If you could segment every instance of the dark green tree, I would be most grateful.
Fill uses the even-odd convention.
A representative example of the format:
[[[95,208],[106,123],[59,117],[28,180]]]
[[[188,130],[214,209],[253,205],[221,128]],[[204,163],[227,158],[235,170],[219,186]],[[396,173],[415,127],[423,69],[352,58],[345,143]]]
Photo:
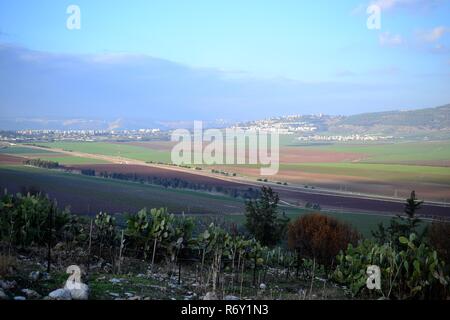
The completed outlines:
[[[270,187],[263,186],[261,190],[261,195],[259,199],[253,200],[248,200],[246,203],[246,228],[262,245],[271,246],[275,245],[285,236],[287,227],[289,220],[285,215],[279,215],[277,210],[279,201],[279,197],[277,193],[273,191]]]
[[[383,244],[387,242],[391,242],[398,247],[400,244],[398,240],[400,236],[409,237],[410,234],[414,233],[420,235],[419,238],[423,237],[424,233],[420,233],[418,229],[421,223],[421,219],[417,218],[417,212],[421,207],[424,201],[417,200],[416,196],[415,191],[412,191],[410,197],[406,201],[404,211],[404,215],[398,215],[391,219],[389,227],[385,228],[382,223],[379,224],[377,230],[372,232],[373,237],[377,240],[378,243]]]

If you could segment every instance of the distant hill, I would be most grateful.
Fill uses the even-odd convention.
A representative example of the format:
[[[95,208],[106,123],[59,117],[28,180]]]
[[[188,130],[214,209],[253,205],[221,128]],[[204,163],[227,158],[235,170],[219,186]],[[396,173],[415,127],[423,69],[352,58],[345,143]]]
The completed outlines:
[[[328,132],[334,132],[384,134],[406,136],[433,136],[441,134],[450,134],[450,104],[441,107],[402,111],[395,111],[372,113],[365,113],[341,118],[338,122],[328,127]]]
[[[450,128],[450,104],[441,107],[403,111],[394,111],[375,113],[368,113],[350,116],[343,119],[339,124],[343,125],[370,126],[379,125],[404,126],[411,126],[424,127],[432,129],[438,129]]]

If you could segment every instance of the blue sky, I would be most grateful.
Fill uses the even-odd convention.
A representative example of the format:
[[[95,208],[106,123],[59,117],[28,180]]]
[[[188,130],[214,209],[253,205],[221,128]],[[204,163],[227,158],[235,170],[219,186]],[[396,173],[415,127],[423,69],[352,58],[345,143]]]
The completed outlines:
[[[221,111],[228,106],[236,117],[250,118],[259,109],[262,117],[278,113],[309,113],[314,111],[338,114],[433,106],[450,102],[450,0],[391,0],[305,1],[295,0],[275,1],[271,0],[247,1],[160,1],[80,0],[66,1],[44,0],[37,1],[13,0],[1,0],[0,5],[0,44],[9,49],[2,59],[28,50],[28,55],[47,55],[46,67],[51,69],[56,57],[73,61],[80,57],[119,57],[111,68],[130,67],[129,63],[138,56],[153,58],[163,59],[203,75],[210,72],[215,81],[237,82],[229,86],[224,86],[225,93],[218,90],[208,106],[200,94],[193,98],[191,92],[181,93],[179,101],[165,102],[164,107],[180,110],[179,118],[196,117],[196,112],[210,110],[212,118],[234,116]],[[28,80],[23,76],[19,87],[0,91],[1,106],[9,116],[29,113],[30,104],[38,99],[48,107],[43,116],[89,117],[89,113],[77,113],[72,110],[57,110],[57,97],[48,92],[43,98],[30,94],[30,102],[23,98],[16,99],[8,93],[33,86],[23,84]],[[142,100],[133,98],[137,110],[150,109],[154,117],[158,117],[157,100],[168,99],[152,86],[153,95],[144,94]],[[72,3],[81,8],[81,30],[66,29],[66,7]],[[381,9],[381,30],[369,30],[366,26],[368,4],[377,4]],[[80,110],[92,108],[96,103],[102,104],[102,96],[84,92],[88,89],[74,85],[76,94],[89,97],[90,101],[78,99]],[[145,74],[132,75],[134,86],[139,86],[137,76],[145,89]],[[0,76],[0,84],[6,85],[15,72]],[[306,87],[300,96],[294,88],[296,85]],[[121,106],[130,100],[126,91],[122,97]],[[104,74],[95,79],[86,74],[90,78],[102,83]],[[30,68],[17,62],[16,69]],[[124,116],[118,109],[112,116]],[[161,112],[161,118],[170,118],[168,114]],[[274,84],[275,93],[270,92],[270,84]],[[171,91],[169,95],[177,95],[177,91]],[[33,81],[40,80],[37,74]],[[185,99],[187,93],[192,99]],[[57,79],[62,75],[52,75]]]

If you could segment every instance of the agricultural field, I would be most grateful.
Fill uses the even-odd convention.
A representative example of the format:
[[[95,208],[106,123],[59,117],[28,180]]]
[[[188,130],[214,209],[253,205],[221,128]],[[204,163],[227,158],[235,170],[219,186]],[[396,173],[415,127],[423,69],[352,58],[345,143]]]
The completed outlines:
[[[441,166],[446,167],[450,166],[450,141],[428,141],[424,142],[408,142],[386,143],[369,143],[365,144],[347,143],[321,144],[312,144],[308,146],[299,147],[308,153],[312,150],[317,151],[358,154],[364,156],[363,162],[369,163],[392,164],[413,164],[420,165]]]
[[[98,159],[94,159],[74,156],[50,150],[34,149],[30,147],[22,146],[10,146],[6,147],[0,148],[0,164],[10,164],[14,157],[14,163],[21,163],[28,159],[38,159],[49,161],[57,162],[62,165],[89,164],[105,164],[109,162]]]
[[[1,165],[0,170],[0,185],[2,189],[6,188],[12,192],[19,192],[26,188],[30,188],[41,191],[58,200],[60,206],[71,206],[73,212],[83,214],[94,214],[104,210],[110,213],[125,212],[136,212],[143,208],[166,207],[176,213],[203,213],[215,214],[238,213],[243,212],[244,205],[243,201],[224,196],[197,192],[188,190],[166,189],[162,187],[119,180],[84,176],[77,174],[66,173],[62,171],[30,167]]]
[[[448,165],[450,161],[450,141],[403,142],[389,143],[301,143],[293,138],[284,136],[281,141],[280,154],[280,170],[277,175],[269,178],[273,181],[286,182],[290,184],[311,186],[343,192],[392,197],[400,199],[407,197],[412,190],[416,190],[421,198],[429,201],[450,202],[450,171]],[[175,143],[168,141],[150,141],[146,142],[111,143],[101,142],[65,142],[41,143],[45,147],[98,155],[112,156],[135,160],[150,162],[170,163],[170,151]],[[261,178],[258,166],[242,165],[232,165],[220,166],[203,166],[205,170],[217,169],[253,179]],[[71,159],[64,158],[59,161],[63,164],[74,165],[102,164],[101,160]],[[56,155],[40,155],[44,160]]]
[[[236,199],[229,197],[185,190],[170,189],[131,182],[91,177],[52,170],[19,166],[11,166],[1,165],[0,170],[0,188],[5,188],[12,192],[20,192],[25,188],[29,188],[47,193],[52,198],[58,199],[58,203],[61,207],[70,206],[72,212],[82,214],[94,214],[104,210],[110,213],[125,212],[135,212],[143,208],[166,207],[173,212],[216,217],[226,222],[232,222],[242,226],[244,219],[244,203],[242,199]],[[370,231],[380,222],[386,223],[391,217],[379,215],[338,212],[323,212],[354,225],[363,235],[370,236]],[[290,219],[312,211],[304,209],[280,206],[280,211],[284,211]]]
[[[170,152],[163,151],[124,143],[91,142],[53,142],[49,143],[39,143],[39,146],[69,151],[101,155],[119,157],[149,162],[149,161],[158,162],[163,162],[167,163],[170,162]]]
[[[280,152],[280,169],[277,175],[269,178],[276,181],[307,185],[339,191],[386,196],[400,198],[405,198],[411,190],[416,190],[424,200],[450,202],[450,168],[450,141],[444,141],[381,143],[358,144],[354,143],[307,143],[296,141],[291,137],[283,137]],[[215,166],[215,169],[221,170],[255,178],[259,178],[259,169],[255,166]]]
[[[193,183],[215,186],[239,188],[248,188],[248,186],[242,185],[231,181],[221,180],[211,177],[203,175],[199,175],[192,173],[172,170],[151,166],[137,165],[131,164],[127,165],[117,164],[75,164],[70,166],[66,166],[70,169],[82,170],[87,169],[95,170],[97,173],[102,172],[125,174],[132,174],[144,178],[155,177],[165,179],[179,179]]]

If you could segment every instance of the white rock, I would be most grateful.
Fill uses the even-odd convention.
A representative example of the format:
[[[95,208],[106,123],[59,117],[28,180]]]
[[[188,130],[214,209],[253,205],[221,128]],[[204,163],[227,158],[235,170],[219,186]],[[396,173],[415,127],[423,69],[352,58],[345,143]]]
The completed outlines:
[[[73,282],[69,280],[65,283],[64,289],[70,292],[72,299],[77,300],[87,300],[89,295],[89,288],[86,284],[79,282]]]
[[[0,279],[0,288],[4,289],[5,290],[10,290],[14,288],[17,284],[16,281],[12,280],[14,281],[1,281]]]
[[[29,289],[23,289],[21,290],[28,298],[33,299],[39,298],[41,297],[36,291]]]
[[[84,288],[78,289],[74,289],[70,290],[70,292],[72,299],[77,300],[88,300],[89,296],[89,289],[87,285],[83,284],[80,284],[86,287]]]
[[[240,300],[239,297],[231,295],[228,295],[224,297],[224,300],[234,300],[232,301]]]
[[[263,290],[267,289],[266,288],[266,285],[263,283],[260,284],[260,289]]]
[[[55,300],[71,300],[72,298],[71,294],[69,290],[62,289],[58,289],[53,291],[49,294],[49,297]]]
[[[204,295],[203,300],[218,300],[217,295],[213,292],[207,292],[205,296]]]
[[[122,282],[123,280],[124,279],[113,278],[108,281],[114,284],[118,284]]]
[[[26,299],[26,297],[22,296],[16,296],[15,295],[14,300],[19,301],[25,301]]]

